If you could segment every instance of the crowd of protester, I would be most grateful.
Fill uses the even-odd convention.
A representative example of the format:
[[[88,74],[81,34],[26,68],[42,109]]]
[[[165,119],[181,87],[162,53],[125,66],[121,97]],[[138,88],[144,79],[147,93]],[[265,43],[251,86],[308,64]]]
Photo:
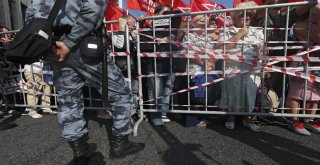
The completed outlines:
[[[281,73],[275,72],[256,73],[251,70],[265,62],[261,60],[249,60],[259,55],[268,56],[278,56],[291,55],[303,50],[294,49],[264,50],[268,47],[285,47],[284,41],[309,41],[307,46],[319,45],[320,39],[319,21],[316,19],[320,9],[319,5],[315,6],[307,6],[292,7],[288,12],[286,8],[269,8],[267,16],[265,9],[255,10],[254,9],[231,12],[229,16],[225,17],[224,13],[197,15],[178,17],[172,17],[169,24],[157,24],[158,19],[146,19],[145,15],[135,18],[130,15],[125,15],[120,18],[118,24],[119,30],[110,34],[111,51],[120,52],[130,51],[132,58],[124,57],[115,57],[115,62],[129,80],[136,104],[136,108],[140,108],[137,101],[154,100],[143,108],[162,111],[150,113],[150,118],[153,125],[160,126],[171,120],[165,112],[174,109],[207,110],[223,110],[227,112],[267,112],[260,106],[269,106],[262,101],[269,90],[274,91],[279,98],[279,112],[283,111],[294,114],[302,113],[299,108],[303,108],[303,100],[306,99],[306,113],[316,114],[320,98],[320,92],[319,83],[292,76],[285,76]],[[50,98],[46,94],[53,93],[51,85],[39,85],[27,86],[28,93],[26,94],[27,108],[22,110],[16,110],[21,114],[26,114],[34,118],[39,118],[43,116],[37,112],[56,114],[50,107]],[[46,71],[50,71],[50,65],[44,61],[24,67],[24,82],[52,82],[50,75],[45,75]],[[289,120],[288,126],[293,132],[303,135],[311,135],[309,131],[320,133],[320,123],[311,118],[301,118],[294,117]],[[178,52],[182,54],[197,54],[197,58],[168,58],[144,57],[138,60],[137,55],[138,51],[142,53],[165,52]],[[185,115],[185,126],[192,126],[205,127],[208,122],[204,115]],[[242,55],[246,60],[241,61],[231,60],[221,60],[210,58],[200,58],[217,51],[229,55]],[[215,83],[170,97],[171,93],[216,80],[226,75],[237,73],[233,71],[240,71],[241,73],[219,82]],[[256,116],[241,116],[242,125],[252,131],[259,132],[260,130]],[[155,8],[154,16],[170,14],[179,14],[179,11],[174,11],[170,5],[160,5]],[[18,93],[5,95],[10,105],[23,102],[23,95]],[[235,129],[236,115],[227,115],[224,125],[228,129]],[[307,64],[303,62],[279,62],[274,66],[283,67],[301,67]],[[9,73],[3,68],[6,62],[2,61],[0,66],[1,80],[9,79],[13,73],[11,68]],[[138,75],[152,75],[142,79],[142,91],[144,98],[139,98]],[[256,2],[246,2],[238,4],[236,8],[257,6]],[[288,27],[292,29],[286,36],[286,30],[273,30],[273,28],[286,28],[287,13],[289,16]],[[5,48],[11,37],[1,37],[1,48]],[[283,3],[286,1],[268,0],[263,0],[264,5]],[[13,112],[16,107],[13,106],[2,111],[7,115]],[[310,40],[304,31],[300,28],[306,29],[310,30]],[[318,57],[320,52],[311,52],[310,56]],[[146,30],[136,31],[135,26],[138,22],[139,27]],[[309,62],[307,66],[319,66],[314,62]],[[34,108],[34,105],[41,105],[46,108]],[[187,73],[182,76],[178,76],[174,73]],[[284,110],[281,109],[281,102],[285,103]],[[20,66],[9,65],[17,70]],[[320,74],[315,71],[310,71],[311,74]],[[171,30],[152,30],[158,28]],[[222,74],[213,73],[222,70]],[[125,36],[128,29],[130,36]],[[267,26],[268,30],[260,30]],[[142,69],[139,71],[138,61]],[[35,95],[40,92],[45,95]],[[310,21],[312,26],[308,29]],[[161,73],[165,76],[157,76]],[[311,18],[308,17],[311,11]],[[307,88],[303,87],[307,83]],[[174,116],[178,118],[179,114]]]
[[[319,5],[315,6],[305,6],[293,7],[288,11],[285,7],[269,8],[267,16],[265,9],[255,10],[250,10],[231,12],[229,19],[224,19],[223,14],[194,15],[189,18],[181,18],[178,23],[171,17],[171,25],[158,26],[150,20],[145,20],[145,17],[138,17],[139,27],[146,30],[140,30],[140,53],[178,51],[190,54],[196,53],[200,58],[193,58],[187,59],[143,57],[141,59],[141,74],[151,75],[167,73],[167,76],[150,76],[142,81],[144,100],[155,100],[145,104],[150,105],[144,107],[168,112],[172,109],[187,108],[193,110],[213,110],[222,109],[228,112],[264,112],[271,111],[298,114],[302,112],[298,109],[303,107],[303,96],[306,91],[306,113],[316,114],[319,98],[318,82],[306,81],[308,88],[304,90],[305,79],[293,76],[283,76],[283,73],[275,72],[256,73],[249,71],[258,65],[262,65],[262,60],[258,61],[246,60],[242,62],[231,60],[220,60],[200,57],[219,50],[226,50],[239,49],[242,53],[226,53],[230,55],[241,55],[248,59],[254,59],[255,55],[276,56],[292,55],[302,50],[288,48],[284,52],[285,41],[309,41],[310,45],[297,44],[288,42],[286,46],[313,46],[319,44],[319,29],[315,26],[319,23],[315,19],[319,9]],[[310,135],[309,130],[320,134],[320,124],[309,118],[300,119],[294,117],[288,120],[289,129],[296,133],[304,135]],[[211,74],[212,71],[220,71],[224,69],[227,74],[227,71],[238,70],[245,72],[221,82],[199,88],[172,97],[168,96],[174,92],[196,86],[220,78],[221,74]],[[252,131],[259,132],[260,128],[256,123],[256,116],[243,116],[241,121],[243,126],[248,128]],[[198,115],[186,115],[186,126],[204,126],[207,121]],[[168,119],[161,113],[150,113],[151,122],[156,126],[162,125]],[[155,15],[178,13],[167,5],[159,5],[155,10]],[[313,20],[309,35],[313,37],[308,40],[306,34],[298,30],[301,26],[306,29],[310,10]],[[278,107],[272,107],[272,100],[264,98],[271,89],[279,99]],[[232,115],[228,115],[224,126],[229,129],[234,129],[236,118]],[[297,65],[293,62],[278,62],[274,66],[283,67],[298,67],[304,64]],[[237,8],[258,6],[253,2],[239,3]],[[262,5],[268,5],[287,2],[285,1],[265,0]],[[288,25],[289,30],[287,36],[285,30],[273,30],[277,28],[285,29],[288,14],[290,15]],[[179,72],[186,72],[188,76],[175,76]],[[266,50],[266,47],[279,47],[283,48]],[[171,32],[156,29],[172,28]],[[318,64],[310,61],[309,66],[315,66]],[[318,51],[310,54],[310,56],[317,56]],[[128,34],[137,35],[132,29]],[[180,27],[180,31],[174,32],[176,27]],[[284,109],[281,109],[281,103],[285,103]],[[228,28],[216,30],[224,26],[228,26]],[[267,27],[266,32],[260,29]],[[262,110],[259,106],[266,106]],[[295,78],[298,82],[292,82]],[[160,12],[165,10],[169,13]],[[285,84],[282,83],[285,77]],[[303,26],[301,22],[306,22]],[[205,50],[200,52],[197,50]]]

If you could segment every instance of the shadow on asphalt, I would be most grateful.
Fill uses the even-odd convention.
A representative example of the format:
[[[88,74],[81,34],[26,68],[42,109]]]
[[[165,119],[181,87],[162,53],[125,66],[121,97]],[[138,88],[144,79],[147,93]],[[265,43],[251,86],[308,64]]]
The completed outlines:
[[[193,164],[202,165],[206,164],[206,163],[197,157],[193,152],[197,151],[198,152],[199,152],[208,159],[214,162],[216,163],[214,164],[218,164],[220,163],[214,160],[211,156],[201,151],[200,148],[204,146],[199,144],[183,143],[178,140],[174,135],[174,134],[169,131],[166,127],[167,126],[154,126],[150,124],[153,128],[159,135],[165,141],[169,147],[169,149],[164,153],[162,153],[162,158],[165,163],[163,164]]]
[[[280,164],[288,164],[288,162],[294,162],[294,164],[318,164],[320,160],[320,152],[316,150],[311,149],[302,145],[297,141],[281,136],[279,136],[262,131],[258,133],[250,131],[245,128],[241,129],[241,125],[236,125],[235,130],[229,130],[223,127],[213,127],[212,125],[208,125],[207,128],[217,132],[227,137],[232,138],[252,147],[258,150],[262,153],[266,155],[271,159]],[[287,128],[279,123],[278,127]],[[242,164],[251,164],[243,160]],[[309,159],[314,159],[314,161]]]
[[[183,143],[178,140],[173,133],[172,133],[164,126],[158,126],[156,127],[151,124],[150,124],[154,131],[158,133],[161,138],[166,142],[169,147],[169,148],[165,153],[161,153],[164,164],[190,164],[205,165],[206,163],[202,160],[197,157],[193,152],[199,152],[203,154],[206,158],[211,160],[217,164],[219,164],[219,162],[215,161],[211,156],[201,151],[200,148],[204,146],[199,144]],[[105,127],[108,135],[109,143],[112,133],[112,120],[110,119],[99,118],[95,115],[94,114],[90,114],[89,116],[88,114],[88,120],[94,121],[100,124],[100,126],[101,126]]]
[[[3,130],[11,129],[17,126],[18,125],[13,122],[20,117],[22,116],[20,115],[15,115],[13,116],[1,119],[0,122],[0,131]]]
[[[290,137],[280,136],[262,131],[258,133],[253,132],[246,129],[237,124],[235,130],[228,130],[223,127],[217,127],[209,123],[206,127],[228,138],[232,138],[256,149],[267,156],[271,159],[280,164],[286,164],[289,162],[293,162],[296,164],[317,164],[320,160],[320,152],[302,145],[297,141],[290,139]],[[163,153],[161,153],[164,164],[195,164],[202,165],[207,164],[193,153],[201,153],[206,159],[210,160],[216,164],[221,164],[210,155],[202,151],[201,150],[202,144],[183,143],[171,132],[165,126],[154,126],[150,124],[153,129],[163,140],[169,148]],[[88,119],[96,122],[105,127],[108,134],[109,140],[111,135],[112,120],[99,118],[95,115],[89,115]],[[287,124],[279,122],[272,122],[270,123],[261,123],[264,124],[276,126],[287,130]],[[213,119],[214,123],[219,123],[223,126],[224,118],[219,116],[219,117]],[[176,120],[179,124],[184,125],[183,120]],[[244,160],[243,159],[242,164],[252,164]],[[103,162],[105,158],[101,155]]]
[[[90,161],[88,165],[106,165],[106,162],[105,162],[103,154],[100,152],[95,152],[90,159]],[[74,165],[73,159],[72,161],[71,161],[66,165]]]

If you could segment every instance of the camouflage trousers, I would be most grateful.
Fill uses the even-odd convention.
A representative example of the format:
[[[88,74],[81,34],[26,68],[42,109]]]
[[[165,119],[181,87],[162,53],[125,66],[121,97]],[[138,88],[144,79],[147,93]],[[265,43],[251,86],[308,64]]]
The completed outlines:
[[[52,62],[54,71],[53,79],[58,95],[58,120],[62,130],[62,137],[67,141],[72,141],[77,139],[88,133],[88,129],[86,127],[86,121],[83,116],[84,106],[82,88],[87,80],[91,86],[95,88],[102,95],[102,84],[101,80],[102,74],[102,62],[91,65],[84,63],[80,55],[80,51],[78,50],[69,55],[68,59],[66,59],[64,63],[58,62]],[[133,95],[120,70],[115,64],[111,57],[108,57],[107,61],[108,65],[108,100],[111,107],[113,120],[112,135],[126,135],[131,133],[133,129],[133,121],[131,117],[134,111],[133,104]]]

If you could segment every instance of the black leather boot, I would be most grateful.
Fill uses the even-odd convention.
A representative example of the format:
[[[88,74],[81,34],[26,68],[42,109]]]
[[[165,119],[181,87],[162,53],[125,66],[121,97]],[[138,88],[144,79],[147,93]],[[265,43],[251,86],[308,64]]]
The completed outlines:
[[[89,163],[90,159],[90,158],[95,151],[97,147],[97,145],[93,143],[87,143],[87,141],[89,138],[87,134],[74,141],[68,142],[73,151],[74,160],[74,164],[77,165],[85,165]]]
[[[116,136],[112,135],[111,142],[110,150],[110,154],[109,156],[111,159],[116,158],[121,158],[126,156],[130,154],[132,154],[142,150],[145,148],[145,144],[143,143],[137,143],[129,141],[128,136],[130,135],[118,136],[120,135]]]

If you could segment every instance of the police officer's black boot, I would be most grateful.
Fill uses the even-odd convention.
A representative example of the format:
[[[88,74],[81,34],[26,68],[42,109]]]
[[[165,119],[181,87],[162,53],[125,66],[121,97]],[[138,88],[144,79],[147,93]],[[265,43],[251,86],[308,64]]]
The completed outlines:
[[[112,135],[111,139],[110,154],[109,156],[111,159],[116,158],[121,158],[126,156],[127,155],[135,153],[144,149],[145,148],[145,144],[143,143],[137,143],[129,141],[128,136],[130,135],[118,136],[120,135],[116,136]]]
[[[74,160],[74,164],[77,165],[86,165],[89,163],[90,159],[90,158],[95,151],[97,147],[97,145],[93,143],[87,143],[87,141],[89,138],[87,134],[74,141],[68,142],[73,151]]]

